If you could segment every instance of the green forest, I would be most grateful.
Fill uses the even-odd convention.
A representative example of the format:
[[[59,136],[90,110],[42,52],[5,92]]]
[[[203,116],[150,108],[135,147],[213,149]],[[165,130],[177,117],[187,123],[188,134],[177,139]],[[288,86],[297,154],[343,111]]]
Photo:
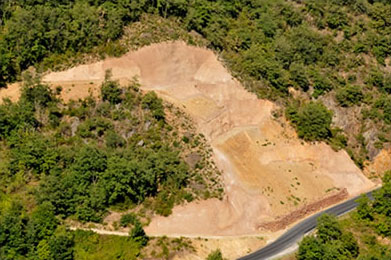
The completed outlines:
[[[60,99],[61,87],[51,91],[35,74],[24,73],[33,66],[38,73],[69,67],[89,60],[121,55],[132,49],[164,40],[184,40],[188,43],[211,48],[221,56],[230,72],[249,90],[280,105],[282,109],[278,114],[284,114],[295,128],[299,137],[308,142],[325,141],[335,149],[345,149],[360,169],[381,150],[391,146],[391,2],[386,0],[91,0],[2,0],[0,4],[0,88],[16,81],[24,81],[20,101],[3,100],[0,111],[0,259],[84,259],[100,248],[116,250],[118,259],[137,259],[148,240],[142,228],[151,212],[165,216],[169,215],[173,206],[182,202],[213,197],[221,198],[223,192],[218,173],[211,163],[204,137],[195,133],[190,122],[173,123],[167,119],[168,112],[183,119],[182,112],[165,103],[152,92],[147,94],[140,92],[137,80],[125,88],[111,80],[109,71],[101,88],[100,99],[89,98],[65,103]],[[300,247],[297,259],[327,259],[317,257],[326,255],[331,259],[390,259],[390,248],[380,243],[379,238],[390,237],[389,175],[384,175],[384,186],[377,194],[373,203],[362,197],[358,211],[339,221],[328,215],[319,220],[319,235],[306,238]],[[131,236],[127,238],[108,238],[81,231],[71,232],[65,228],[64,220],[71,219],[82,223],[93,222],[100,223],[110,209],[125,210],[141,205],[143,209],[136,215],[120,221],[131,228]],[[332,123],[332,117],[351,113],[359,129],[351,133]],[[202,158],[193,168],[185,159],[190,152],[200,153]],[[96,258],[103,259],[97,252]]]

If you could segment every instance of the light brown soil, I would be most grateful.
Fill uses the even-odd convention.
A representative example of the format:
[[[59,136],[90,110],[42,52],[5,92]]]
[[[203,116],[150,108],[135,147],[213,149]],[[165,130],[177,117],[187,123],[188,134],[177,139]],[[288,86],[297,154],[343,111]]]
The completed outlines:
[[[366,162],[366,165],[364,169],[364,173],[368,176],[372,177],[373,176],[382,176],[382,174],[386,171],[391,170],[391,149],[383,149],[373,160],[372,162]]]
[[[188,46],[181,42],[155,44],[127,54],[120,58],[113,58],[93,64],[78,66],[67,71],[47,74],[43,79],[54,86],[61,85],[67,87],[62,95],[64,100],[86,97],[89,88],[97,96],[97,87],[104,77],[105,69],[112,69],[114,78],[126,83],[135,76],[139,78],[143,91],[155,90],[160,96],[182,108],[194,119],[199,132],[203,133],[213,147],[216,164],[222,170],[226,195],[223,200],[214,199],[194,202],[174,208],[173,214],[168,217],[156,216],[146,230],[149,235],[160,235],[169,234],[197,236],[210,235],[220,236],[257,234],[262,224],[278,219],[306,205],[319,201],[344,189],[352,196],[369,189],[374,186],[353,163],[345,151],[336,152],[324,143],[308,144],[298,139],[294,131],[284,119],[274,119],[271,112],[278,107],[269,101],[257,99],[255,95],[246,91],[225,69],[212,51]],[[11,88],[0,92],[0,98],[10,92]]]
[[[288,227],[289,225],[314,212],[322,210],[327,207],[340,201],[347,198],[348,194],[345,188],[343,190],[335,194],[310,204],[304,206],[299,209],[292,212],[278,219],[271,222],[260,225],[260,228],[264,228],[268,230],[276,231],[284,229]]]
[[[262,237],[246,237],[244,238],[234,238],[212,239],[191,239],[192,246],[194,247],[196,253],[189,253],[182,255],[178,255],[173,258],[175,260],[202,260],[206,259],[209,254],[215,250],[220,249],[225,260],[226,259],[232,260],[243,256],[260,248],[266,244],[266,240]]]

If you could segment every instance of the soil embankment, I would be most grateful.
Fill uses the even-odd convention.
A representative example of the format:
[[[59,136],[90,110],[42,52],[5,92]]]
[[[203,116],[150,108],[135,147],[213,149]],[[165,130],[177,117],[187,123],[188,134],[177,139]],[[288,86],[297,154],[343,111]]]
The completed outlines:
[[[167,217],[155,217],[146,229],[147,233],[154,235],[174,234],[183,235],[213,235],[220,236],[257,234],[262,225],[280,220],[301,209],[306,208],[300,217],[320,209],[309,205],[314,205],[330,197],[337,198],[333,203],[347,196],[353,196],[370,189],[373,185],[354,164],[345,151],[336,152],[323,143],[307,144],[298,139],[294,131],[283,118],[276,119],[271,115],[276,106],[269,101],[257,99],[255,95],[246,91],[225,69],[212,51],[188,46],[181,42],[155,44],[127,54],[119,58],[112,58],[92,64],[79,66],[66,71],[48,74],[43,79],[54,86],[63,86],[63,99],[67,100],[87,96],[90,92],[94,95],[98,95],[98,87],[104,78],[105,70],[111,68],[114,78],[125,83],[137,76],[144,91],[154,90],[162,97],[185,110],[195,120],[199,132],[203,133],[213,147],[216,164],[222,170],[226,195],[222,201],[216,199],[194,202],[174,208],[172,216]],[[15,90],[11,89],[0,92],[1,97]],[[340,196],[337,190],[346,190],[346,196]]]

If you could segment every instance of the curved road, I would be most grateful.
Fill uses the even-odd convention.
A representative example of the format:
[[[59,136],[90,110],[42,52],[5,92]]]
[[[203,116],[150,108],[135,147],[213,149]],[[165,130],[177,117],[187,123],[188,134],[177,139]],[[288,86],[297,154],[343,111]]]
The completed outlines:
[[[314,229],[315,229],[318,217],[324,213],[333,214],[337,216],[340,216],[356,208],[358,204],[355,201],[361,196],[357,196],[342,203],[334,206],[316,214],[311,216],[294,226],[273,242],[262,248],[246,256],[239,258],[239,260],[260,260],[271,259],[296,243],[307,233]],[[365,194],[372,200],[373,200],[372,192],[380,188],[373,190]]]

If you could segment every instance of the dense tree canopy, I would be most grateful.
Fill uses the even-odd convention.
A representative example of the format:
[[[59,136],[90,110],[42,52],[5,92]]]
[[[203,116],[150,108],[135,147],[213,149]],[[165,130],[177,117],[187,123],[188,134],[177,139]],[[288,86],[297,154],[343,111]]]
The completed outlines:
[[[332,112],[327,109],[323,104],[311,102],[306,104],[299,108],[293,106],[287,107],[287,116],[296,126],[299,137],[310,141],[323,140],[331,137],[331,130]]]
[[[318,218],[317,231],[316,236],[309,236],[304,238],[300,243],[299,250],[297,254],[297,260],[315,260],[349,259],[355,259],[359,253],[359,248],[356,240],[350,232],[343,232],[335,217],[330,215],[325,214]]]

